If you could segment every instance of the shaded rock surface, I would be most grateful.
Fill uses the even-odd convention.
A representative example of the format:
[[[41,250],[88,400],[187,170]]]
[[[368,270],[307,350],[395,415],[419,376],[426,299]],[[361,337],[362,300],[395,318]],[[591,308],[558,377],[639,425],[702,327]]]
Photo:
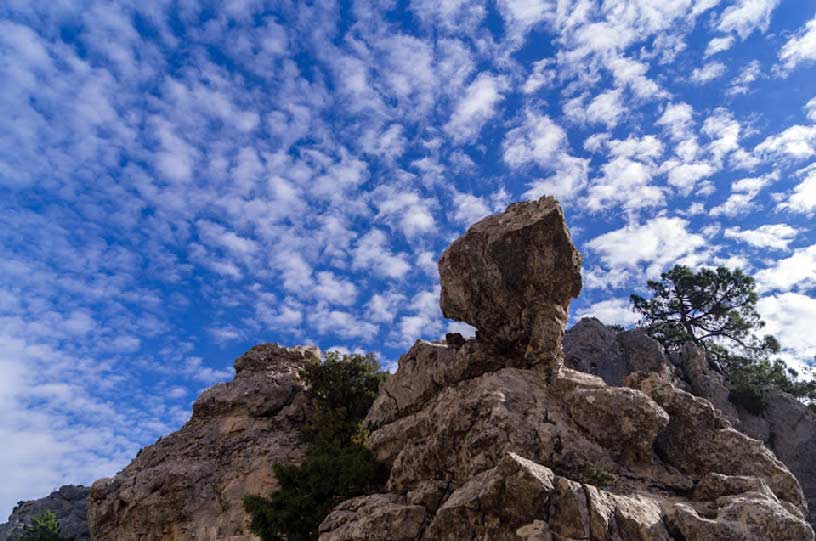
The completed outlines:
[[[267,494],[277,486],[271,465],[278,462],[292,463],[302,459],[304,449],[298,438],[299,428],[313,409],[299,375],[300,368],[319,359],[318,349],[306,347],[285,348],[273,344],[257,345],[235,362],[236,376],[232,381],[209,388],[195,401],[192,418],[180,430],[165,437],[140,452],[133,462],[113,478],[97,481],[91,488],[89,518],[93,539],[100,541],[180,541],[251,540],[241,499],[248,494]]]
[[[638,333],[621,340],[607,336],[624,358],[637,359],[624,370],[609,376],[628,387],[611,387],[600,377],[560,366],[561,352],[547,349],[560,345],[567,305],[580,283],[575,277],[580,259],[569,241],[559,207],[550,199],[510,207],[504,214],[481,221],[450,247],[440,262],[444,313],[478,327],[477,339],[466,341],[451,335],[445,343],[418,342],[400,359],[397,371],[387,379],[365,421],[370,449],[391,469],[385,492],[341,503],[321,525],[321,541],[345,541],[375,539],[450,540],[636,540],[703,539],[706,532],[717,532],[717,539],[813,540],[815,534],[804,519],[806,507],[798,481],[763,444],[740,433],[707,401],[673,386],[665,357]],[[682,450],[680,443],[689,440],[701,440]]]
[[[90,535],[88,524],[88,501],[89,487],[74,485],[66,485],[53,492],[49,495],[41,499],[17,503],[6,524],[0,524],[0,541],[16,541],[22,536],[24,527],[30,525],[33,519],[48,511],[52,512],[56,515],[63,537],[74,537],[74,541],[90,541]]]
[[[665,377],[669,374],[674,384],[710,402],[733,427],[751,438],[762,441],[796,477],[808,503],[810,525],[816,525],[816,414],[793,397],[779,390],[766,390],[765,395],[767,406],[761,415],[755,415],[729,401],[729,390],[721,373],[711,369],[704,352],[692,344],[688,344],[667,357],[658,343],[650,339],[640,328],[630,331],[616,332],[594,318],[585,318],[566,332],[563,344],[567,366],[597,375],[611,385],[621,385],[628,374],[635,372],[653,372]],[[643,345],[637,348],[625,348],[622,343],[630,342],[633,335],[642,335],[637,341]]]

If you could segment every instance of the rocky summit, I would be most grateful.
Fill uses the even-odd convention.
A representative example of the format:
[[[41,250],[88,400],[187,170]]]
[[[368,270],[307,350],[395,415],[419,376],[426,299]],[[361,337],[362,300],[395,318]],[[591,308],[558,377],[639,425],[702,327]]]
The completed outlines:
[[[182,428],[141,451],[131,464],[111,479],[102,479],[93,484],[90,495],[89,519],[92,539],[99,541],[241,541],[254,539],[247,531],[247,516],[243,509],[242,498],[248,494],[267,494],[277,487],[272,467],[277,462],[292,463],[300,460],[304,452],[297,429],[312,412],[312,404],[304,389],[299,373],[306,363],[319,361],[319,350],[309,347],[282,348],[272,343],[255,347],[235,361],[235,378],[230,382],[214,386],[203,393],[195,403],[191,420]]]
[[[638,364],[626,365],[609,376],[623,386],[611,386],[600,377],[563,366],[561,347],[568,303],[580,291],[580,259],[568,236],[561,209],[554,200],[546,198],[536,202],[511,205],[505,213],[480,221],[446,251],[440,262],[443,312],[450,317],[468,322],[478,328],[477,338],[467,341],[456,335],[441,343],[419,341],[400,359],[398,369],[385,383],[365,422],[372,451],[391,468],[386,492],[341,502],[321,525],[320,541],[405,540],[754,540],[813,540],[815,534],[806,520],[807,505],[799,483],[782,462],[759,441],[740,433],[710,401],[675,386],[668,368],[658,361],[663,353],[639,335],[612,339],[622,358],[639,357]]]

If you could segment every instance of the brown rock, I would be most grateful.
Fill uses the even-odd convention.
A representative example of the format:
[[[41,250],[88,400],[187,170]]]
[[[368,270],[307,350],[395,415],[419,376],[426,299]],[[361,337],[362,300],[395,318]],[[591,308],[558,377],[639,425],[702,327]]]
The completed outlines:
[[[133,462],[113,478],[97,481],[91,489],[89,515],[92,538],[99,541],[211,541],[230,538],[250,540],[246,517],[242,504],[242,497],[249,494],[267,494],[277,486],[271,465],[278,462],[292,463],[301,460],[304,450],[298,438],[298,428],[312,409],[297,371],[306,364],[320,359],[316,348],[301,347],[289,348],[268,344],[255,347],[235,362],[236,376],[231,382],[217,385],[205,391],[195,403],[192,418],[178,431],[143,449]]]
[[[444,252],[439,262],[442,291],[441,308],[446,317],[466,322],[477,328],[479,340],[491,345],[496,352],[525,357],[529,363],[541,363],[553,376],[562,362],[560,345],[570,300],[578,295],[581,289],[581,257],[573,245],[565,223],[562,209],[553,198],[545,197],[537,201],[511,204],[505,212],[485,218],[471,227]]]
[[[609,387],[596,389],[578,389],[568,394],[565,398],[571,417],[595,439],[612,451],[617,458],[632,460],[648,461],[652,454],[652,449],[658,434],[669,422],[669,416],[663,409],[642,392],[630,389]]]
[[[417,541],[425,521],[426,510],[423,506],[407,504],[404,497],[386,494],[376,494],[374,495],[354,498],[340,504],[320,526],[320,540],[326,541]]]

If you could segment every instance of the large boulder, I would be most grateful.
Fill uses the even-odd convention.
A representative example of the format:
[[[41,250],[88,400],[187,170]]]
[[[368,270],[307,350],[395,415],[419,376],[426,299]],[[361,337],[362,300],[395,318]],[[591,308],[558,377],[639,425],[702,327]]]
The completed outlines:
[[[90,535],[88,524],[88,501],[89,487],[77,485],[66,485],[53,492],[49,496],[36,500],[21,502],[14,508],[6,524],[0,524],[0,541],[15,541],[21,538],[24,532],[24,527],[31,525],[33,519],[48,511],[54,513],[59,524],[64,537],[72,538],[76,541],[90,541]]]
[[[113,478],[97,481],[91,488],[89,518],[93,539],[101,541],[213,541],[223,539],[237,541],[254,539],[247,530],[247,516],[242,507],[242,497],[249,494],[267,494],[278,486],[271,466],[276,463],[292,463],[302,460],[304,448],[299,438],[299,428],[313,411],[311,400],[305,392],[299,372],[307,363],[319,361],[319,350],[309,347],[286,348],[273,344],[255,346],[235,362],[236,375],[232,381],[214,386],[203,393],[194,404],[192,418],[178,431],[163,438],[140,452],[131,464]]]
[[[570,296],[578,292],[578,256],[569,242],[560,208],[549,198],[538,202],[511,206],[506,213],[483,220],[452,245],[441,260],[444,312],[475,325],[480,333],[471,341],[452,336],[444,343],[417,342],[385,382],[364,423],[372,452],[391,469],[385,492],[343,502],[322,523],[320,541],[359,541],[375,539],[492,540],[641,540],[700,539],[707,528],[724,540],[762,539],[812,541],[815,535],[803,517],[807,508],[795,478],[762,444],[735,431],[710,403],[672,386],[664,355],[641,333],[633,333],[623,341],[613,338],[622,358],[633,358],[632,367],[656,369],[628,376],[629,388],[609,386],[602,378],[560,366],[560,340]]]
[[[540,363],[555,373],[562,362],[561,343],[570,300],[578,295],[581,289],[581,257],[572,242],[560,205],[550,196],[537,201],[511,204],[505,212],[487,217],[470,227],[465,234],[450,245],[439,261],[442,312],[446,317],[469,323],[477,329],[479,340],[492,346],[494,352],[516,357],[520,355],[531,363]]]

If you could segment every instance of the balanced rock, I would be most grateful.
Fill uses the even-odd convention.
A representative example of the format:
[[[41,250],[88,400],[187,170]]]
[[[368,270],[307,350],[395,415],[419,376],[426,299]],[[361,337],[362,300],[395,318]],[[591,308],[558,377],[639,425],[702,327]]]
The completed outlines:
[[[62,535],[75,541],[90,541],[90,535],[88,524],[88,501],[89,487],[77,485],[66,485],[53,492],[49,496],[36,500],[21,502],[14,508],[7,523],[0,525],[0,541],[15,541],[21,538],[24,533],[24,527],[31,525],[33,519],[49,511],[54,513],[60,526]]]
[[[91,488],[89,516],[92,538],[99,541],[214,541],[224,539],[239,541],[254,539],[247,530],[248,518],[242,507],[242,498],[249,494],[266,495],[278,486],[271,466],[276,463],[290,463],[302,460],[304,449],[299,439],[299,428],[313,411],[311,400],[305,392],[299,372],[307,363],[319,361],[319,350],[309,347],[284,348],[274,344],[257,345],[235,362],[236,376],[232,381],[212,387],[204,392],[194,404],[192,418],[178,431],[142,450],[132,463],[113,478],[97,481]]]
[[[537,201],[511,204],[505,212],[487,217],[470,227],[465,234],[450,245],[439,261],[441,284],[441,308],[445,317],[469,323],[477,329],[479,340],[490,345],[495,352],[518,358],[519,352],[528,364],[541,363],[554,374],[561,363],[561,340],[566,323],[569,302],[579,294],[581,289],[581,257],[572,242],[560,205],[550,196]]]

